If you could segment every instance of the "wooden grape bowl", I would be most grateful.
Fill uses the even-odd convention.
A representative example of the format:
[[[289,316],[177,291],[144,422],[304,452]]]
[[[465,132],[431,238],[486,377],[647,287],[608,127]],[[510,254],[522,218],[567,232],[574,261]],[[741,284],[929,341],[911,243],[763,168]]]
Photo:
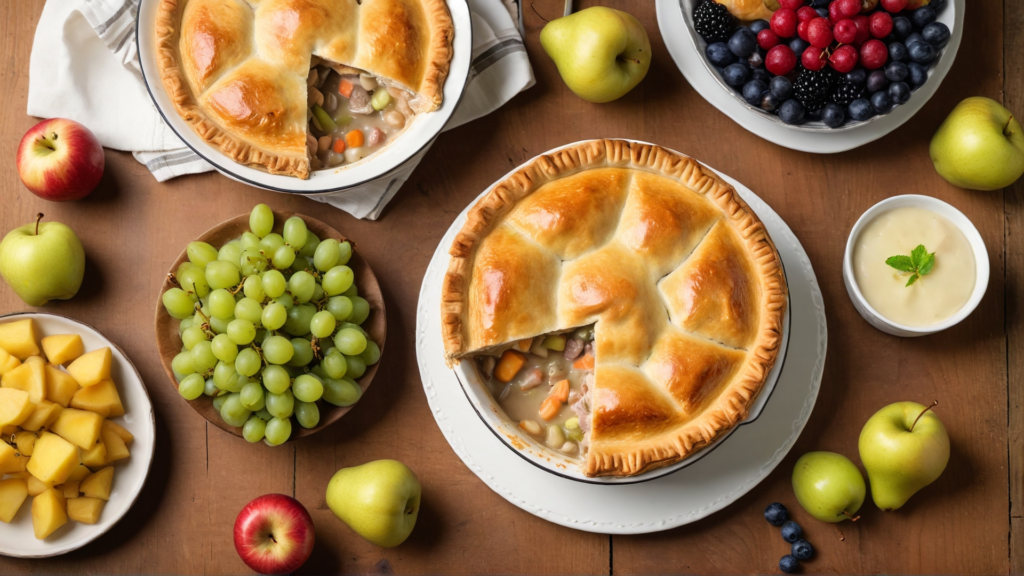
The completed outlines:
[[[369,265],[360,255],[353,242],[353,254],[347,265],[353,270],[359,296],[367,300],[370,307],[370,315],[362,326],[384,354],[386,331],[386,318],[385,307],[379,284]],[[155,322],[156,338],[161,361],[169,382],[177,392],[177,384],[171,367],[173,358],[181,351],[182,345],[178,330],[179,321],[171,317],[164,308],[161,297],[164,292],[173,287],[169,274],[162,285],[156,302]],[[249,229],[249,214],[245,213],[221,223],[202,234],[195,240],[206,242],[218,249],[230,240],[238,238]],[[309,429],[303,428],[293,421],[293,432],[288,442],[315,434],[337,421],[359,403],[346,407],[338,407],[324,401],[319,401],[320,421],[316,427]],[[242,428],[233,427],[224,422],[213,406],[211,397],[203,395],[189,402],[193,409],[214,425],[237,436],[242,437]],[[348,240],[339,232],[321,221],[304,215],[298,215],[305,221],[307,228],[321,239],[334,238],[340,242]],[[370,366],[357,382],[365,394],[379,366],[379,362]],[[289,212],[274,210],[275,225],[273,231],[281,234],[285,220],[297,214]],[[188,258],[184,249],[170,268],[170,275]]]

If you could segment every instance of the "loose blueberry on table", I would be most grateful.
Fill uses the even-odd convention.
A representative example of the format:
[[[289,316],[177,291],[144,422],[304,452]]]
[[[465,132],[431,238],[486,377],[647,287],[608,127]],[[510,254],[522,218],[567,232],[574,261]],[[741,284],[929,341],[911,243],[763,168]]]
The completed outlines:
[[[768,113],[776,114],[786,124],[800,124],[810,120],[818,120],[832,128],[886,114],[910,100],[911,93],[927,82],[927,70],[938,61],[939,54],[952,37],[949,28],[935,19],[947,0],[925,0],[924,5],[910,10],[907,5],[921,5],[921,0],[779,0],[779,7],[769,21],[738,22],[724,5],[712,0],[703,0],[695,7],[693,15],[694,28],[707,43],[705,53],[708,60],[718,70],[726,84],[738,92],[746,102]]]

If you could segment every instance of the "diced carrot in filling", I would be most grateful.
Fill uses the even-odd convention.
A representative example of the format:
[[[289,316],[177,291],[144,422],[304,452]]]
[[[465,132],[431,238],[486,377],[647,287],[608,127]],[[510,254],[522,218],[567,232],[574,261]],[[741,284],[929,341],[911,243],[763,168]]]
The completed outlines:
[[[517,347],[522,351],[529,351],[531,347],[533,342],[532,337],[527,339],[521,340],[517,343]]]
[[[338,92],[346,98],[350,98],[354,87],[354,85],[351,81],[346,79],[342,79],[339,84]]]
[[[549,396],[559,400],[559,402],[564,403],[568,402],[570,385],[569,380],[563,379],[555,384]]]
[[[337,153],[342,153],[345,151],[346,147],[345,141],[339,138],[334,140],[333,147],[333,151]]]
[[[556,418],[563,404],[555,396],[548,396],[542,403],[539,408],[539,414],[546,422]]]
[[[356,129],[349,132],[345,135],[345,140],[348,147],[353,148],[357,148],[362,146],[364,142],[364,133],[360,130]]]
[[[573,363],[573,368],[581,370],[593,370],[595,365],[595,360],[594,356],[588,354],[581,357]]]
[[[511,381],[523,366],[526,360],[524,355],[516,351],[510,349],[503,352],[494,370],[494,377],[505,384]]]

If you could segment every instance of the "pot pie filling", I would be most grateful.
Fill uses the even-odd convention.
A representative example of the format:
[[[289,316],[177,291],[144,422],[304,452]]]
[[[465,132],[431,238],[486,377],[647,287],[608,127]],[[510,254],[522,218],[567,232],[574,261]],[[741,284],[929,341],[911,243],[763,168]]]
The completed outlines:
[[[442,292],[442,329],[449,364],[470,358],[503,412],[539,444],[577,461],[585,476],[631,476],[679,461],[704,447],[745,419],[776,359],[787,298],[780,260],[762,224],[731,187],[692,159],[655,146],[612,140],[584,142],[535,159],[494,187],[473,208],[450,250],[451,257]]]

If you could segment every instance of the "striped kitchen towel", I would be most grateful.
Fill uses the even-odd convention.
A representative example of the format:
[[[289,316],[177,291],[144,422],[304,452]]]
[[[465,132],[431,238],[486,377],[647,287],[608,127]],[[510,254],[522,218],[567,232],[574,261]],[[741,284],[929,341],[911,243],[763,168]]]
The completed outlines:
[[[129,151],[161,182],[182,175],[209,171],[214,168],[185,146],[161,118],[143,83],[134,33],[139,0],[47,0],[37,28],[30,59],[28,114],[37,117],[66,117],[88,126],[105,147]],[[521,7],[517,0],[468,0],[472,16],[474,41],[470,77],[461,102],[446,130],[486,115],[534,84],[534,76],[522,42]],[[362,218],[377,219],[425,154],[425,150],[392,173],[366,185],[331,196],[313,197]]]

